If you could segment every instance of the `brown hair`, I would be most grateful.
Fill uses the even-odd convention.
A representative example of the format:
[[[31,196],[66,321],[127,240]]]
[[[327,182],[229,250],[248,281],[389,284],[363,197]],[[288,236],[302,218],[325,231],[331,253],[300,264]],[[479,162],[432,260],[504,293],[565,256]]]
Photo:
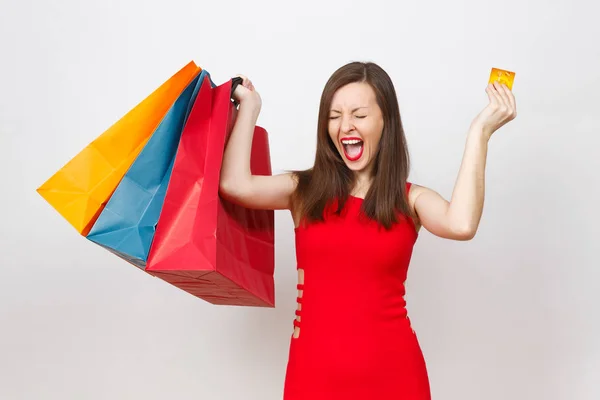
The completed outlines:
[[[372,87],[383,116],[384,126],[381,138],[374,161],[373,182],[361,206],[364,215],[388,229],[397,221],[397,212],[406,216],[413,216],[406,197],[406,183],[409,173],[410,159],[395,90],[389,75],[377,64],[369,62],[351,62],[335,71],[327,82],[322,93],[318,117],[316,154],[313,168],[306,170],[293,172],[298,184],[292,198],[292,203],[301,220],[314,221],[322,221],[325,208],[334,200],[339,200],[336,213],[340,213],[354,183],[354,174],[346,165],[330,137],[328,131],[329,116],[332,99],[336,91],[347,84],[358,82],[366,82]]]

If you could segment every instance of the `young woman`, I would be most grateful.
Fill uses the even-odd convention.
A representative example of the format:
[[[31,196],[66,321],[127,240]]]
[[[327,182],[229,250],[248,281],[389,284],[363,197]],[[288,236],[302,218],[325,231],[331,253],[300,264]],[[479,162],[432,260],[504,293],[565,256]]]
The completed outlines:
[[[462,163],[450,202],[433,190],[408,182],[409,157],[396,95],[391,79],[384,70],[374,63],[352,62],[338,69],[328,81],[322,94],[318,118],[316,155],[313,167],[308,170],[269,176],[253,176],[249,168],[253,130],[261,108],[261,99],[250,80],[242,75],[243,83],[236,88],[233,96],[240,104],[237,119],[225,151],[221,177],[221,193],[224,198],[250,208],[290,210],[295,224],[298,277],[298,302],[285,381],[284,400],[320,400],[385,399],[424,400],[431,398],[425,361],[405,308],[405,282],[414,244],[421,226],[439,237],[456,240],[469,240],[475,236],[482,213],[484,198],[484,178],[488,141],[495,131],[516,116],[515,98],[505,85],[488,85],[486,91],[490,102],[473,121],[469,129]]]

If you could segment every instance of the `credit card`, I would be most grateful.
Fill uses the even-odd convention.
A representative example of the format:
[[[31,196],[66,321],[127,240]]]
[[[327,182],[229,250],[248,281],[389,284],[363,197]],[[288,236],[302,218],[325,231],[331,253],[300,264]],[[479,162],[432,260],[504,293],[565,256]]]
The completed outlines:
[[[492,68],[488,84],[489,83],[497,82],[506,84],[509,89],[512,90],[515,74],[514,72],[501,69],[497,68]]]

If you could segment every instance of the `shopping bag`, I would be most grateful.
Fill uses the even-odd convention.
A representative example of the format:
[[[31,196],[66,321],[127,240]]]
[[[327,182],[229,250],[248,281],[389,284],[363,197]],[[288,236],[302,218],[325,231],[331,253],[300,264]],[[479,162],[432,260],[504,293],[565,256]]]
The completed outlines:
[[[168,110],[200,69],[194,62],[190,62],[170,78],[107,130],[93,141],[38,188],[37,192],[81,234],[86,236],[111,195]]]
[[[90,231],[87,238],[140,268],[144,269],[162,207],[182,131],[204,78],[210,75],[205,69],[195,77],[171,107],[162,121],[119,184]]]
[[[235,119],[236,110],[231,101],[232,80],[213,89],[206,78],[201,87],[181,137],[165,199],[145,271],[191,294],[214,304],[270,307],[274,307],[274,212],[270,210],[260,210],[248,209],[226,201],[219,196],[220,172],[226,140]],[[256,127],[252,144],[251,169],[254,175],[271,175],[271,168],[267,133],[262,127]]]

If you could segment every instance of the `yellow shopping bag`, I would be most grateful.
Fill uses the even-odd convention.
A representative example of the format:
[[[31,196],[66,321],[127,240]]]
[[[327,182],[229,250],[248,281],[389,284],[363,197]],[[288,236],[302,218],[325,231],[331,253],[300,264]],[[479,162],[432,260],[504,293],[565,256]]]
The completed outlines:
[[[109,199],[123,177],[172,105],[190,82],[202,70],[194,62],[190,62],[92,142],[36,190],[52,206],[82,235],[87,235]]]

